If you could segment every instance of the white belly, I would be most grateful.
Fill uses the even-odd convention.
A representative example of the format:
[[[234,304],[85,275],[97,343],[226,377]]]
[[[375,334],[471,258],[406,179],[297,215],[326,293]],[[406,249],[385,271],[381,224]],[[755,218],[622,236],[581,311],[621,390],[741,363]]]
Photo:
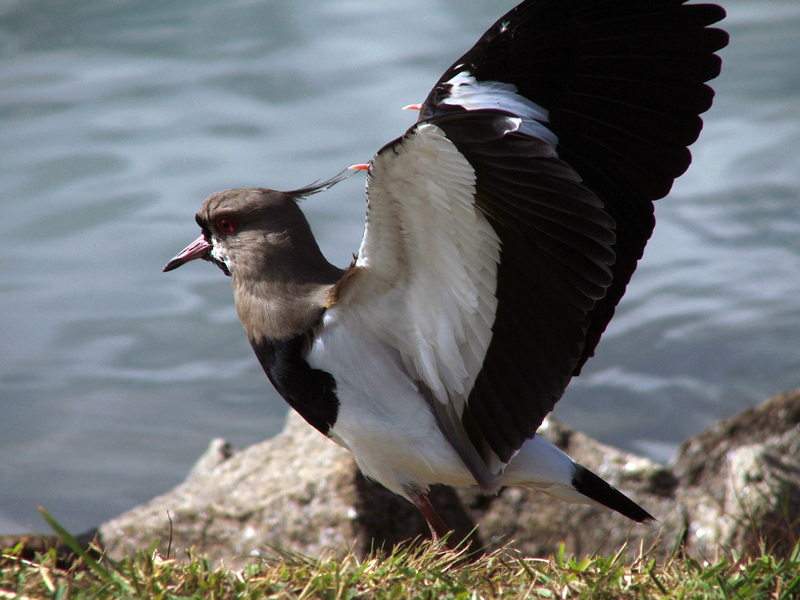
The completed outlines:
[[[332,439],[350,450],[363,474],[377,481],[395,493],[406,496],[403,486],[412,486],[425,490],[430,484],[437,483],[459,486],[475,485],[475,481],[439,428],[431,409],[404,367],[399,352],[357,323],[336,322],[342,317],[334,310],[329,310],[325,317],[323,333],[315,342],[307,358],[312,368],[324,370],[335,378],[340,405],[336,422],[329,432]]]

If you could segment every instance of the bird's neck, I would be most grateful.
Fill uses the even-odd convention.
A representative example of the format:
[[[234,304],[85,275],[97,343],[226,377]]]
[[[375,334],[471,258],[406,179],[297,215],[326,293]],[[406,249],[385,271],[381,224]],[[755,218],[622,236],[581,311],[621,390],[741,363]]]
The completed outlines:
[[[289,340],[310,330],[318,324],[331,290],[344,272],[326,261],[322,267],[306,274],[305,280],[294,277],[285,277],[280,273],[271,272],[269,276],[257,277],[238,276],[234,271],[232,282],[238,315],[251,342],[258,344],[264,341],[279,340]]]

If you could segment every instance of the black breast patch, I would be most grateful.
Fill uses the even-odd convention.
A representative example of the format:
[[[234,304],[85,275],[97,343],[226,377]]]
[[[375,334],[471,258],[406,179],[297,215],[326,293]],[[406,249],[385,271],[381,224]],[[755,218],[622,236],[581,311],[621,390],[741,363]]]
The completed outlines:
[[[328,372],[312,368],[305,359],[312,334],[308,332],[287,340],[266,340],[259,343],[250,342],[257,357],[271,383],[292,408],[298,412],[308,423],[327,436],[337,419],[339,405],[334,377]]]

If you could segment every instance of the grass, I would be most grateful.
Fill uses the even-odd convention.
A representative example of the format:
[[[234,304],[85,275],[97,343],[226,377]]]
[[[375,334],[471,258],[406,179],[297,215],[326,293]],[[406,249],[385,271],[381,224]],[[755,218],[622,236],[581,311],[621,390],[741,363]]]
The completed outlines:
[[[504,549],[471,561],[464,551],[452,551],[427,542],[360,560],[353,555],[315,560],[277,550],[239,571],[212,566],[205,557],[188,555],[182,561],[160,557],[154,549],[120,561],[94,558],[54,521],[44,516],[76,554],[70,565],[52,548],[30,559],[24,558],[22,546],[3,550],[0,556],[0,600],[111,598],[281,599],[323,598],[333,600],[359,598],[385,600],[412,598],[454,600],[546,598],[551,599],[582,598],[610,599],[673,598],[750,598],[784,600],[800,597],[800,545],[788,558],[778,559],[764,551],[759,557],[745,559],[734,554],[708,563],[675,554],[661,565],[645,551],[628,564],[625,547],[613,556],[567,557],[563,551],[547,560],[524,558]]]

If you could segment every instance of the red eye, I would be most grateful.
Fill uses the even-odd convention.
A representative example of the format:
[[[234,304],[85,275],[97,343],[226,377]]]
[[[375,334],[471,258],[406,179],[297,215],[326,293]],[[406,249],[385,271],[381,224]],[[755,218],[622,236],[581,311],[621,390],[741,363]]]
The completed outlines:
[[[235,232],[237,228],[237,222],[235,218],[228,216],[218,218],[215,222],[217,229],[223,234],[227,235],[231,234]]]

